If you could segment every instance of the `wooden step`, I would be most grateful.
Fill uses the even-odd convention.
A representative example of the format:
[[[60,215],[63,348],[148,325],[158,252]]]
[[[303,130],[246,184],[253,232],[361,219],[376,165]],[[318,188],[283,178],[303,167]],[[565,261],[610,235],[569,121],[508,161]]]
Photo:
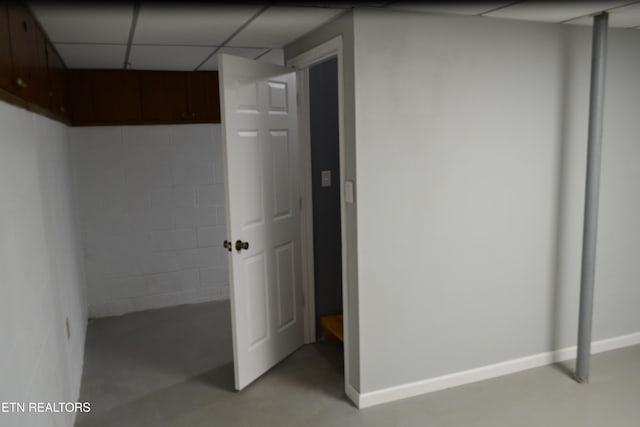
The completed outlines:
[[[336,314],[338,315],[321,316],[320,320],[323,327],[325,340],[336,339],[344,343],[343,334],[343,314]]]

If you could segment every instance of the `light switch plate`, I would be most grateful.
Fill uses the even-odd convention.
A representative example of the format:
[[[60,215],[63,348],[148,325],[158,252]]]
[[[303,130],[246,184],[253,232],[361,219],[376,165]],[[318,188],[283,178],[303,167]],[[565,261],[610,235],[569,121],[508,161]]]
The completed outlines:
[[[345,202],[348,203],[353,203],[354,201],[354,188],[353,181],[345,181]]]
[[[331,187],[331,171],[329,170],[325,170],[321,172],[321,186],[324,187]]]

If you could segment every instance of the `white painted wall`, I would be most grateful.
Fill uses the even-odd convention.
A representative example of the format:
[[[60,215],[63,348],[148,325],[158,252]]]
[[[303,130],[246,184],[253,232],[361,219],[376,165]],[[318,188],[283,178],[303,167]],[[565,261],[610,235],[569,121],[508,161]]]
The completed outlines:
[[[354,22],[358,261],[360,325],[360,392],[369,393],[573,345],[576,338],[589,81],[590,29],[473,17],[448,17],[356,9]],[[640,123],[635,116],[640,109],[640,32],[610,30],[600,224],[596,283],[594,339],[598,340],[640,332],[640,290],[638,286],[640,238],[639,146]]]
[[[227,254],[221,246],[226,234],[225,202],[220,125],[165,125],[150,126],[75,127],[70,129],[73,151],[73,162],[78,190],[89,295],[89,316],[96,317],[122,314],[127,312],[229,298]]]
[[[83,361],[87,313],[84,288],[84,278],[81,243],[77,233],[68,154],[68,131],[65,125],[0,102],[0,255],[0,340],[2,347],[0,354],[0,402],[74,401],[78,400]],[[44,425],[73,425],[74,416],[69,414],[4,414],[0,415],[0,426]],[[67,339],[65,321],[68,317],[70,324],[71,339]]]
[[[271,49],[265,54],[260,57],[259,60],[265,62],[271,63],[277,65],[285,65],[284,58],[284,49]]]

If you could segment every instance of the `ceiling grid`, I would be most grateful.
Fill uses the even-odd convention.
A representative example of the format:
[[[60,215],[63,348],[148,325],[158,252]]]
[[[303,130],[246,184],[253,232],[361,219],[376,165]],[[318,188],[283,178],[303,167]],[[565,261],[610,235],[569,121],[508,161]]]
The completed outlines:
[[[268,8],[268,6],[265,6],[257,12],[236,30],[218,47],[199,63],[195,70],[199,69],[217,53],[222,48],[226,47],[227,43],[231,40],[241,31],[245,28],[254,20]]]
[[[640,0],[600,0],[540,2],[535,0],[462,2],[441,0],[420,2],[384,1],[352,4],[339,2],[324,4],[285,2],[236,6],[199,3],[160,3],[156,5],[138,1],[90,4],[46,2],[39,0],[28,3],[31,9],[69,68],[188,70],[217,70],[217,54],[223,53],[276,62],[282,62],[284,46],[354,8],[386,9],[411,13],[421,13],[482,16],[494,19],[507,19],[575,25],[592,25],[592,15],[605,11],[610,13],[609,25],[613,28],[640,29]]]
[[[123,68],[126,69],[130,65],[131,65],[129,61],[132,43],[138,19],[140,7],[140,2],[135,0],[132,20],[128,38],[125,56],[123,64]]]

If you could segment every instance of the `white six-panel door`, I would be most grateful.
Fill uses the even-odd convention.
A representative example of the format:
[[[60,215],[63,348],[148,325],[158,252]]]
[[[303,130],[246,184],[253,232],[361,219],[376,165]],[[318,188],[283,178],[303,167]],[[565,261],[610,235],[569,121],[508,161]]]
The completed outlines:
[[[239,391],[303,344],[303,316],[300,249],[298,159],[296,89],[295,72],[286,68],[228,55],[219,55],[221,105],[226,173],[228,239],[231,244],[230,258],[231,304],[234,353],[235,386]],[[236,241],[248,244],[248,249],[236,250]]]

